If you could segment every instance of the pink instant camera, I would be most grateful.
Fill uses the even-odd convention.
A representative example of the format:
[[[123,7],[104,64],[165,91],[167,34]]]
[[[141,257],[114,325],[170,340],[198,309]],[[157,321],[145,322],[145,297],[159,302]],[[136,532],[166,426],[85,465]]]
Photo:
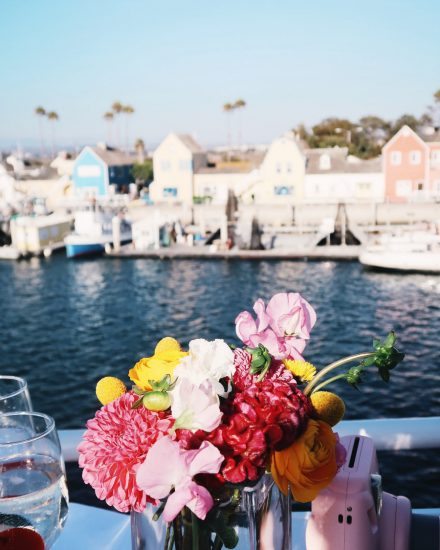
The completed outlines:
[[[306,550],[408,550],[410,546],[411,512],[410,500],[402,496],[397,497],[383,491],[374,444],[371,438],[362,436],[348,436],[340,440],[348,452],[346,462],[328,488],[322,491],[312,504],[312,511],[306,528]]]

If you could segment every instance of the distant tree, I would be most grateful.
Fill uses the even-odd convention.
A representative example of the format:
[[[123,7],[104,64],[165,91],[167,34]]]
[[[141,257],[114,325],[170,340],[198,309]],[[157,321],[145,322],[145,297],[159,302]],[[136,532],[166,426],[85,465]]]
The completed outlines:
[[[34,112],[35,114],[38,118],[39,134],[40,138],[40,151],[41,157],[44,157],[45,151],[44,139],[43,128],[42,122],[46,115],[46,110],[41,106],[39,106],[35,108]]]
[[[114,119],[114,113],[111,111],[107,111],[109,112],[104,113],[103,117],[107,123],[107,144],[111,144],[113,140],[113,136],[112,127]]]
[[[129,118],[135,111],[133,107],[129,105],[126,105],[122,106],[122,112],[125,116],[125,148],[128,153],[129,147]]]
[[[434,105],[431,110],[432,114],[432,122],[437,132],[440,128],[440,89],[433,94],[434,100]]]
[[[310,135],[305,126],[302,122],[295,128],[293,128],[293,132],[297,135],[299,139],[308,142]]]
[[[122,113],[123,109],[123,104],[119,101],[115,101],[112,105],[112,109],[115,119],[120,117],[118,116]],[[120,124],[118,120],[116,127],[117,133],[117,145],[120,149],[121,145],[121,133]]]
[[[226,114],[227,118],[227,139],[228,155],[228,159],[231,147],[231,122],[230,118],[234,110],[234,108],[233,104],[228,102],[223,105],[223,112]]]
[[[421,125],[420,120],[414,116],[410,114],[404,114],[397,119],[392,125],[390,133],[390,137],[398,132],[403,126],[407,125],[416,132],[418,131]]]
[[[145,161],[145,146],[144,141],[140,138],[138,138],[135,142],[134,146],[137,154],[137,163],[142,165]]]
[[[237,99],[239,100],[236,100],[232,107],[236,110],[240,111],[245,108],[247,104],[245,100],[241,99]],[[238,140],[237,138],[238,145],[240,148],[242,141],[242,128],[241,126],[242,122],[239,117],[238,124]]]
[[[153,167],[151,159],[147,159],[142,163],[136,162],[133,166],[132,170],[132,174],[137,184],[148,185],[153,179]]]
[[[47,113],[47,117],[50,122],[51,120],[51,126],[52,126],[51,130],[52,142],[51,147],[52,145],[52,157],[55,157],[55,150],[56,146],[55,141],[55,122],[59,121],[59,116],[55,111],[51,111]]]

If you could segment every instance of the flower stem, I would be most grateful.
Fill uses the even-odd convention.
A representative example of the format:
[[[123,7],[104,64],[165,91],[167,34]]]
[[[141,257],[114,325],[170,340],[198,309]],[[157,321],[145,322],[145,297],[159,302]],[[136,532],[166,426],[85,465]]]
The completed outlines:
[[[192,528],[192,550],[199,550],[199,534],[198,523],[198,519],[193,512],[191,512]]]
[[[334,382],[340,379],[345,378],[346,374],[342,373],[343,374],[336,375],[324,381],[320,384],[313,388],[311,392],[312,394],[320,390],[329,384]]]
[[[375,355],[375,352],[365,352],[354,355],[349,356],[334,362],[330,364],[320,371],[317,374],[308,384],[304,390],[304,394],[308,395],[316,385],[319,380],[334,369],[346,364],[349,363],[367,358],[368,357]]]

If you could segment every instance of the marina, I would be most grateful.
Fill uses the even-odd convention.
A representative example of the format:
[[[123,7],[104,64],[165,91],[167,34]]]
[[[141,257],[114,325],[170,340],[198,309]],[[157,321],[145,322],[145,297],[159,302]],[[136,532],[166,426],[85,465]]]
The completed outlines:
[[[0,37],[4,52],[0,116],[0,550],[440,550],[440,103],[438,41],[439,3],[343,3],[241,2],[204,5],[111,0],[105,4],[76,0],[72,2],[9,2],[1,12]]]

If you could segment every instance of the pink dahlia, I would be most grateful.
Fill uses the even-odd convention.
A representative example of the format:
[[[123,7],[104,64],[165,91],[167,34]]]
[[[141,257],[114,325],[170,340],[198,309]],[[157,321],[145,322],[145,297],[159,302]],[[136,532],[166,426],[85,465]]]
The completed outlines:
[[[131,406],[139,397],[129,391],[116,400],[98,410],[94,419],[87,421],[87,429],[79,446],[79,466],[83,468],[83,480],[93,487],[98,498],[122,512],[135,511],[144,511],[147,502],[156,502],[136,485],[136,473],[152,445],[170,429],[172,423],[164,413],[150,411],[143,407],[132,410]]]
[[[234,388],[240,391],[243,391],[253,384],[257,382],[258,376],[250,374],[251,360],[251,355],[245,350],[240,348],[234,349],[234,361],[235,371],[233,379]],[[282,362],[273,359],[271,365],[266,374],[264,380],[282,380],[286,382],[296,383],[292,373],[286,368]]]
[[[237,483],[256,480],[264,473],[271,451],[284,449],[292,444],[305,430],[311,408],[307,397],[293,385],[281,380],[265,380],[249,387],[243,391],[235,394],[232,400],[224,402],[222,407],[224,415],[220,426],[207,435],[206,439],[215,445],[225,458],[219,476],[221,480]]]

